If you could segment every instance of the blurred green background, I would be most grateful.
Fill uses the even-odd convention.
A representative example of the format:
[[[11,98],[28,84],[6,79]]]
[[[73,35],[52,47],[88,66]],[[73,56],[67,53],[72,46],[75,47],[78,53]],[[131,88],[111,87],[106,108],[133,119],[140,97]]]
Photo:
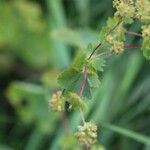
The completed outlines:
[[[77,150],[77,145],[76,147],[69,137],[66,143],[65,140],[66,132],[63,126],[63,119],[61,115],[54,113],[48,109],[48,102],[53,92],[60,88],[57,83],[57,77],[59,73],[70,65],[77,51],[87,48],[89,43],[98,41],[99,32],[101,28],[105,23],[108,17],[113,15],[114,11],[112,7],[112,0],[0,0],[0,150]],[[86,114],[86,120],[93,120],[98,125],[99,131],[98,143],[108,150],[150,150],[150,63],[143,58],[142,53],[139,49],[127,49],[124,54],[107,58],[105,70],[101,79],[101,86],[93,92],[93,99],[89,102],[89,110]],[[69,120],[68,122],[69,126],[67,130],[74,131],[79,123],[80,119],[78,112],[72,112],[67,116]],[[140,44],[140,39],[128,36],[127,44],[136,43]],[[132,25],[128,26],[129,30],[139,31],[140,27],[137,22]]]

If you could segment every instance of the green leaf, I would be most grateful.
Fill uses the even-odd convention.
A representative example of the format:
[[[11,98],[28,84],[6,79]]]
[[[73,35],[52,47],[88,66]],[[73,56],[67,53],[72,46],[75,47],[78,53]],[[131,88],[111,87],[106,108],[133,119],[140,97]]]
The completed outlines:
[[[143,40],[142,47],[143,54],[146,59],[150,59],[150,38],[146,37],[148,38],[144,38]]]
[[[110,31],[112,29],[116,26],[119,20],[117,17],[111,17],[109,18],[108,19],[106,25],[102,27],[100,34],[100,39],[103,40],[104,40]]]
[[[43,132],[46,133],[53,132],[55,122],[58,118],[57,114],[51,114],[54,112],[50,112],[48,108],[48,101],[47,96],[48,98],[50,97],[49,92],[49,90],[48,90],[42,86],[40,86],[32,84],[20,82],[13,82],[9,87],[6,93],[6,95],[9,100],[9,101],[15,109],[17,114],[19,117],[19,118],[23,123],[28,124],[35,123],[36,125],[37,130],[40,130],[43,134]]]
[[[88,81],[91,88],[94,88],[99,87],[100,83],[98,75],[95,73],[91,73],[93,74],[88,74]]]
[[[133,139],[146,145],[150,145],[150,137],[143,135],[139,133],[137,133],[131,130],[119,127],[114,125],[102,123],[104,124],[101,125],[113,131],[128,137]]]
[[[107,25],[109,29],[111,29],[116,26],[119,21],[119,18],[115,16],[111,17],[109,17],[107,21]],[[108,32],[109,32],[109,31],[108,30]]]
[[[67,90],[73,90],[74,88],[74,86],[79,79],[80,79],[81,75],[81,74],[78,69],[74,68],[70,68],[66,70],[60,74],[58,78],[58,82],[62,88],[65,88]]]
[[[95,70],[102,72],[104,71],[104,69],[106,61],[102,58],[95,58],[97,59],[93,59],[91,63],[93,67],[94,69],[95,67]]]
[[[61,74],[60,75],[58,78],[58,82],[62,88],[66,89],[68,91],[72,92],[79,93],[81,84],[82,84],[83,78],[83,72],[78,70],[79,69],[74,68],[70,68],[66,70]],[[87,80],[86,79],[86,83],[83,91],[83,97],[85,97],[89,99],[91,99],[91,93],[90,86]]]
[[[113,40],[119,41],[123,42],[121,41],[125,41],[125,31],[123,25],[124,24],[118,24],[120,21],[118,17],[110,17],[112,18],[108,18],[106,25],[102,27],[99,37],[100,37],[100,41],[104,44],[101,45],[101,50],[104,49],[102,50],[107,50],[111,48],[111,47],[110,43],[106,41],[107,36],[110,35],[113,37]]]
[[[73,67],[78,68],[82,70],[83,68],[84,63],[85,65],[86,59],[86,54],[83,50],[79,50],[76,55],[72,65]]]

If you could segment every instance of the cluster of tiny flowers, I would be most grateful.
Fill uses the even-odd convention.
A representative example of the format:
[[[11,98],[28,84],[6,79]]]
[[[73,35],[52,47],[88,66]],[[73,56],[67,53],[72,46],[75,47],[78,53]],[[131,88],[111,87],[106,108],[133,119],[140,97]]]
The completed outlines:
[[[112,35],[108,35],[106,39],[106,40],[110,45],[111,43],[111,48],[110,49],[112,52],[117,54],[123,52],[124,50],[124,42],[120,41],[116,41],[113,37]]]
[[[54,94],[53,95],[51,100],[49,100],[49,106],[52,110],[56,112],[60,112],[63,111],[63,100],[62,93],[63,92],[59,91]]]
[[[123,18],[130,18],[134,17],[135,12],[135,8],[133,4],[134,4],[133,0],[113,0],[113,7],[116,8],[117,11],[116,11],[115,15]]]
[[[147,37],[150,38],[150,25],[145,25],[143,26],[142,27],[142,35],[143,37]]]
[[[89,146],[95,143],[96,143],[97,139],[97,126],[94,124],[90,122],[85,122],[83,126],[78,126],[78,130],[75,134],[75,136],[79,141],[81,144]]]
[[[124,43],[119,41],[114,41],[112,47],[111,46],[111,51],[117,54],[123,52],[124,50]]]
[[[146,23],[149,22],[150,22],[150,1],[148,0],[136,0],[135,7],[136,5],[137,14],[136,12],[136,17],[140,19],[141,21]]]

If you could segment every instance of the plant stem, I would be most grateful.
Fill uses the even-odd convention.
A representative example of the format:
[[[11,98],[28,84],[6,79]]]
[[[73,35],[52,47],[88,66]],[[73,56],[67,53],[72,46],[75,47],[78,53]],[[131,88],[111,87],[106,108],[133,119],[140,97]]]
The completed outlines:
[[[141,46],[133,45],[126,45],[123,47],[127,49],[130,48],[141,48]]]
[[[79,96],[81,97],[83,93],[83,91],[85,87],[87,76],[87,68],[85,64],[84,63],[83,70],[83,79],[80,87]],[[82,111],[80,108],[80,114],[82,121],[83,125],[85,123],[85,119]]]
[[[96,58],[100,57],[105,55],[108,56],[114,53],[110,50],[106,50],[108,51],[105,51],[96,55],[93,55],[92,59],[93,57],[93,59]],[[141,48],[141,46],[133,45],[125,45],[124,48],[127,49]]]
[[[88,60],[91,59],[91,58],[99,47],[100,47],[102,43],[99,43],[92,52],[89,57]]]
[[[137,36],[142,37],[142,34],[131,31],[125,31],[127,34]]]
[[[92,58],[92,57],[100,46],[102,45],[102,42],[100,42],[94,49],[88,58],[88,60]],[[122,23],[122,22],[121,18],[116,25],[108,32],[106,36],[110,34],[112,32]]]
[[[116,25],[107,33],[107,36],[111,33],[122,23],[122,19],[120,19]]]
[[[105,51],[96,55],[92,57],[93,59],[96,58],[103,56],[106,56],[104,55],[108,56],[112,54],[113,54],[113,52],[109,50],[110,51]]]
[[[80,87],[79,96],[81,97],[85,86],[87,75],[87,68],[85,64],[84,63],[83,70],[83,80]]]

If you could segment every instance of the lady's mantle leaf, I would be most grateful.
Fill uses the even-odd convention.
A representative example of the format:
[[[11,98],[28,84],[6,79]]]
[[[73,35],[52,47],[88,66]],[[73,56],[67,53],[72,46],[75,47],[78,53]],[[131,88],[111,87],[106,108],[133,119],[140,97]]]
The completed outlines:
[[[60,75],[58,78],[58,81],[61,87],[65,89],[66,91],[71,92],[79,93],[81,84],[82,84],[83,78],[83,72],[78,70],[79,69],[74,68],[70,68],[68,69],[61,74]],[[88,84],[87,79],[85,85],[83,92],[83,95],[82,96],[87,98],[90,99],[91,97],[91,92],[89,82]]]
[[[97,74],[95,73],[91,74],[88,74],[88,81],[91,88],[95,88],[99,86],[100,84],[99,78]]]
[[[105,66],[105,60],[101,58],[98,58],[94,59],[91,63],[93,68],[98,71],[103,72],[105,70],[103,69]]]

